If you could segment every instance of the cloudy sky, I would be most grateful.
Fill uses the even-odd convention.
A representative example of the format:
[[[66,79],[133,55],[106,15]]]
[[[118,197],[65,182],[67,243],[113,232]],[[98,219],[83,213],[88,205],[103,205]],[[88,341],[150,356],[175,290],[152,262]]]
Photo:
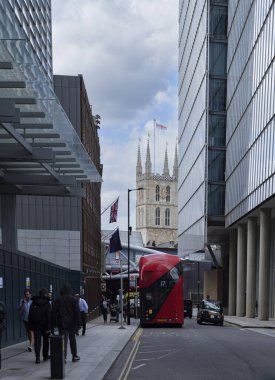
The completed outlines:
[[[93,113],[101,115],[101,127],[99,132],[101,149],[101,163],[103,164],[102,211],[119,195],[118,224],[108,224],[109,210],[102,215],[102,229],[111,229],[119,225],[121,230],[127,230],[127,189],[136,187],[135,174],[138,144],[140,140],[142,162],[144,167],[147,140],[149,135],[152,162],[153,160],[154,136],[153,119],[167,126],[167,132],[156,130],[155,137],[155,171],[162,173],[165,148],[167,143],[170,173],[172,170],[177,133],[177,59],[178,37],[178,0],[52,0],[53,40],[53,66],[55,74],[72,75],[83,75]],[[131,195],[131,209],[130,218],[131,224],[135,229],[135,191]]]

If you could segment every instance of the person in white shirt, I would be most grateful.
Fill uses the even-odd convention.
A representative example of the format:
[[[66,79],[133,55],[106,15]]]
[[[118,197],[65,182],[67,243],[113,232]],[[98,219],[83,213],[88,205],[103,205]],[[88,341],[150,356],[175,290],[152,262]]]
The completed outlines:
[[[88,311],[88,305],[86,301],[82,298],[81,298],[79,294],[77,294],[75,295],[79,302],[79,306],[81,315],[82,331],[82,336],[84,336],[86,331],[86,319]],[[77,331],[77,335],[79,335],[78,333]]]
[[[34,335],[32,330],[30,329],[28,321],[29,317],[29,312],[30,306],[32,302],[31,297],[32,297],[30,289],[26,288],[24,292],[24,298],[21,299],[20,302],[18,309],[21,315],[23,323],[25,327],[28,336],[29,342],[28,351],[31,352],[33,348],[34,344]]]

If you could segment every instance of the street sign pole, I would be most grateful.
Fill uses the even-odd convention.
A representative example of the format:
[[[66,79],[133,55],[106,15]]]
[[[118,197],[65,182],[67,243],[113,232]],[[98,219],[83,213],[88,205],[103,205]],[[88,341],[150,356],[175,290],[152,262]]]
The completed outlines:
[[[118,252],[120,259],[120,274],[121,272],[120,281],[120,304],[121,320],[121,327],[120,325],[119,329],[125,329],[125,327],[123,325],[123,284],[122,269],[122,265],[121,254],[122,253]]]

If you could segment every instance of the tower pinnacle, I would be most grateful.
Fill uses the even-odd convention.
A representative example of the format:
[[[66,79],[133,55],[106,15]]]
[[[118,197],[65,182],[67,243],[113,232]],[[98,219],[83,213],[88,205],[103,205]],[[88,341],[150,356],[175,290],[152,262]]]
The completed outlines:
[[[139,141],[138,148],[137,162],[136,169],[136,174],[137,178],[138,176],[142,175],[142,167],[141,160],[140,147],[140,143]]]
[[[147,144],[147,149],[145,165],[145,173],[147,174],[151,174],[152,172],[152,165],[150,155],[149,139],[149,135],[148,137]]]
[[[169,176],[169,169],[168,162],[167,147],[167,142],[166,144],[165,156],[164,160],[163,175],[165,176]]]

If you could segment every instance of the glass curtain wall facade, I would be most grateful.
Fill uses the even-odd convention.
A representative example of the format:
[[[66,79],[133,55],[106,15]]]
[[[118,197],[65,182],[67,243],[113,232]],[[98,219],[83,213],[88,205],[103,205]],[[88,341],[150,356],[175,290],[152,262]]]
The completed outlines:
[[[229,29],[228,36],[229,40],[228,59],[228,81],[227,100],[228,104],[227,123],[227,152],[226,175],[226,203],[225,207],[226,225],[229,226],[258,206],[275,193],[275,166],[274,153],[275,149],[274,120],[275,103],[274,99],[275,65],[274,59],[275,49],[275,5],[273,0],[261,1],[248,0],[237,4],[230,4],[228,21]]]
[[[227,1],[194,1],[180,0],[179,35],[179,254],[184,255],[189,252],[201,249],[209,242],[209,226],[224,226],[225,162],[226,110],[226,71],[227,49]],[[215,234],[211,239],[215,239]]]
[[[226,142],[227,146],[226,171],[225,226],[231,228],[229,267],[229,311],[231,315],[255,317],[255,305],[257,305],[257,315],[260,320],[266,320],[275,315],[274,299],[275,295],[275,241],[274,237],[275,229],[275,162],[274,158],[275,146],[275,109],[274,94],[275,72],[275,0],[248,0],[246,1],[230,1],[228,12],[228,52],[227,65],[228,77],[227,100],[227,127]]]
[[[20,23],[30,42],[31,46],[37,57],[42,69],[52,82],[52,36],[51,13],[51,4],[50,0],[26,0],[22,1],[10,0],[5,0],[9,3],[14,13],[10,15],[10,28],[14,29],[15,23],[12,18],[16,18]]]
[[[225,185],[225,159],[226,111],[226,95],[227,79],[226,75],[227,57],[227,1],[210,1],[209,32],[209,93],[208,116],[208,208],[207,212],[208,216],[208,225],[224,226],[224,207]]]
[[[207,73],[208,51],[208,43],[207,32],[208,28],[207,5],[208,1],[193,1],[181,0],[179,4],[179,105],[179,143],[178,196],[178,223],[179,245],[179,256],[184,255],[197,249],[204,247],[205,237],[206,195],[206,168],[207,146],[207,99],[208,77]]]

